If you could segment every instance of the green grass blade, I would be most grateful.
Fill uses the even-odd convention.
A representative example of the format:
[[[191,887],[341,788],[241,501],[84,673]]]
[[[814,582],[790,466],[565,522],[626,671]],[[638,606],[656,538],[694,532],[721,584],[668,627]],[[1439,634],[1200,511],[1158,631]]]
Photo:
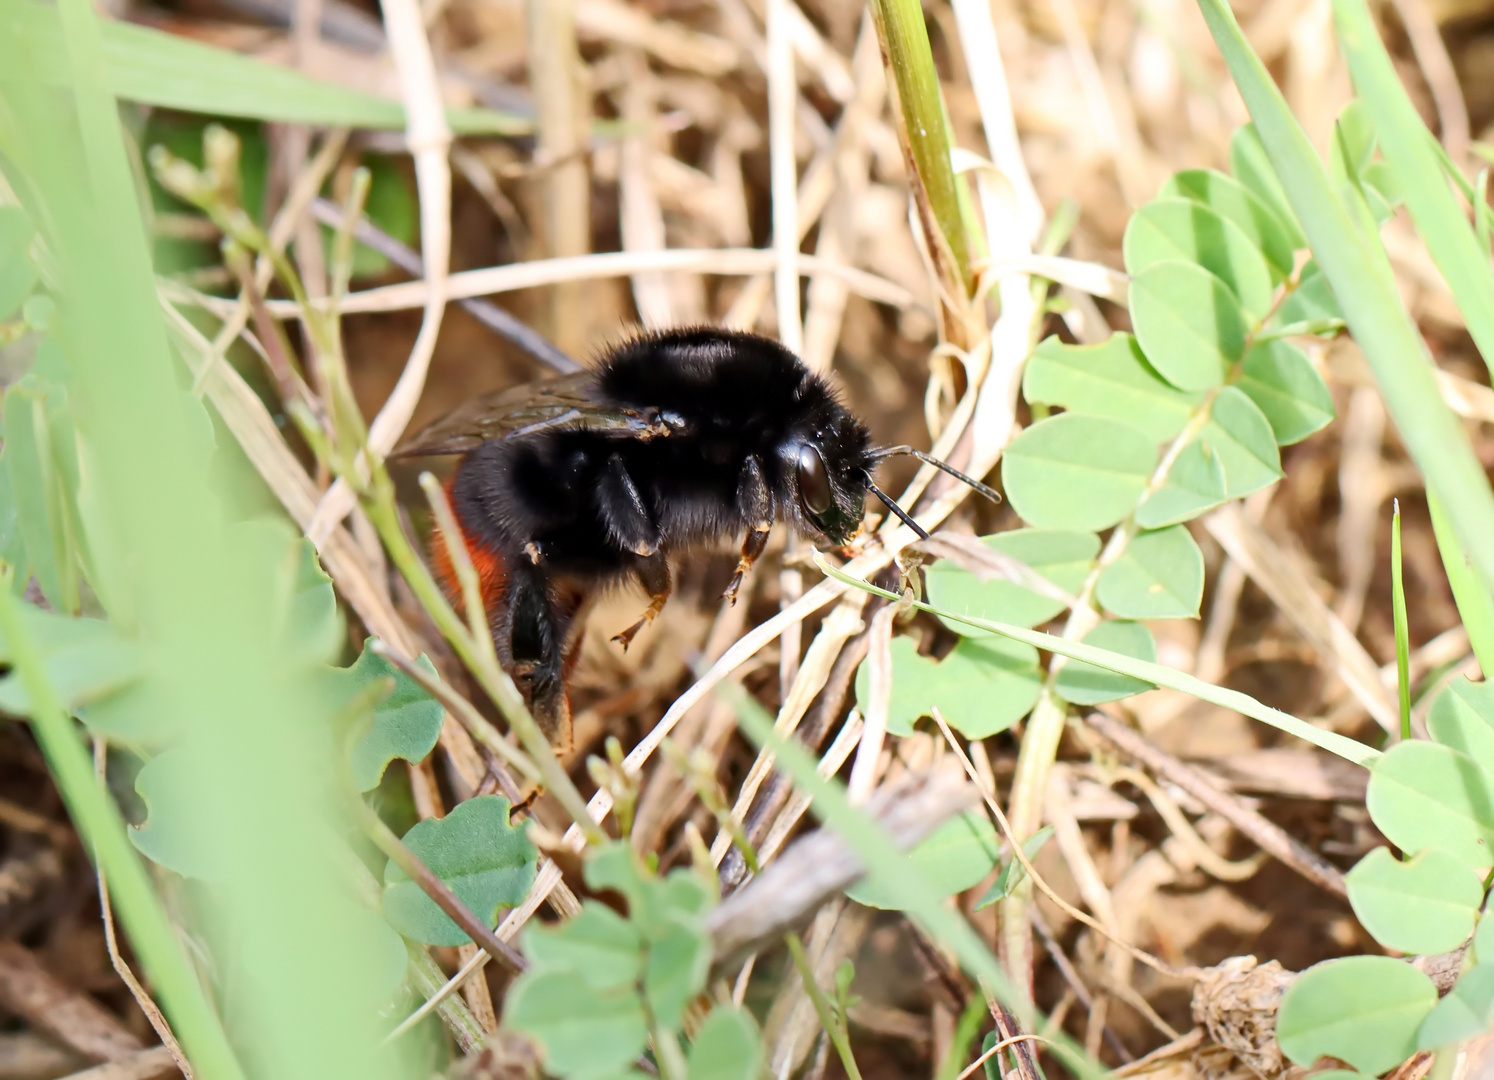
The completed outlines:
[[[1435,537],[1455,602],[1473,651],[1487,679],[1494,670],[1494,598],[1469,563],[1440,501],[1429,493],[1428,502]]]
[[[101,54],[109,88],[118,97],[142,103],[200,113],[292,123],[400,130],[406,125],[401,103],[315,79],[294,70],[143,26],[110,21],[100,24]],[[30,0],[14,0],[7,6],[14,30],[32,53],[36,70],[53,85],[66,85],[67,70],[63,36],[56,9]],[[448,109],[448,121],[458,134],[523,134],[532,130],[531,122],[486,108]]]
[[[1327,172],[1258,56],[1252,51],[1225,0],[1198,0],[1199,6],[1250,113],[1282,186],[1353,333],[1376,377],[1388,409],[1413,460],[1447,509],[1456,534],[1485,582],[1494,583],[1494,493],[1459,421],[1442,400],[1427,350],[1399,297],[1389,260],[1377,236],[1361,229],[1330,183]]]
[[[13,665],[33,705],[32,729],[86,848],[108,877],[109,889],[132,944],[172,1022],[174,1031],[201,1076],[230,1079],[244,1076],[235,1055],[154,889],[141,857],[128,840],[118,807],[97,782],[89,754],[48,680],[40,658],[26,630],[10,586],[11,569],[6,567],[0,575],[0,637],[9,647]]]
[[[1408,209],[1433,258],[1451,288],[1473,338],[1485,360],[1494,370],[1494,275],[1486,250],[1481,255],[1474,232],[1449,186],[1431,136],[1405,91],[1362,0],[1333,0],[1339,40],[1346,57],[1357,94],[1368,107],[1366,111],[1374,124],[1380,148],[1397,180]]]
[[[1111,671],[1182,692],[1227,709],[1233,710],[1286,732],[1359,765],[1366,765],[1380,756],[1380,752],[1359,742],[1323,729],[1263,704],[1246,694],[1213,685],[1171,668],[1037,631],[956,613],[915,600],[914,607],[945,619],[950,619]],[[895,602],[903,600],[898,595],[846,574],[817,555],[816,560],[822,571],[835,579]]]
[[[1408,625],[1403,572],[1402,547],[1402,527],[1399,503],[1397,498],[1393,503],[1391,546],[1391,555],[1393,614],[1399,697],[1401,733],[1402,740],[1411,739],[1411,703],[1410,698]]]

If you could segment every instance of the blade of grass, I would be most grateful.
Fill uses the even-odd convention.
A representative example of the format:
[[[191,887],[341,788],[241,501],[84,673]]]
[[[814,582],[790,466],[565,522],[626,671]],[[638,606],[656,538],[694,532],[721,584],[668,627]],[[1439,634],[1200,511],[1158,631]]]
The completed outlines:
[[[1486,678],[1494,672],[1494,602],[1489,591],[1472,567],[1461,546],[1440,500],[1428,491],[1428,504],[1435,537],[1456,605],[1474,653]]]
[[[312,78],[294,70],[144,26],[111,21],[100,24],[102,61],[110,91],[127,100],[186,111],[291,123],[395,130],[405,127],[405,111],[400,103]],[[35,57],[37,69],[51,85],[65,85],[67,68],[64,41],[56,9],[30,0],[11,0],[7,10],[15,28]],[[446,110],[453,130],[463,134],[523,135],[532,131],[532,124],[523,118],[483,108],[459,108]]]
[[[911,606],[946,619],[951,619],[1079,661],[1188,694],[1221,707],[1235,711],[1294,735],[1356,764],[1367,765],[1381,755],[1379,751],[1336,733],[1324,730],[1290,715],[1264,705],[1245,694],[1210,684],[1177,670],[1034,630],[960,614],[915,600]],[[821,569],[830,577],[895,602],[902,602],[904,598],[840,571],[817,553],[816,560]]]
[[[1199,6],[1252,117],[1271,162],[1352,331],[1378,381],[1386,403],[1406,447],[1432,490],[1442,499],[1458,537],[1485,583],[1494,582],[1494,494],[1463,429],[1442,399],[1426,348],[1399,297],[1391,265],[1377,236],[1360,229],[1330,183],[1327,172],[1259,57],[1252,51],[1225,0],[1198,0]]]
[[[84,844],[109,880],[109,887],[134,947],[197,1071],[203,1078],[236,1078],[244,1076],[234,1053],[154,889],[141,857],[129,842],[118,807],[95,780],[89,754],[51,685],[24,624],[11,589],[12,568],[0,566],[0,635],[9,648],[12,666],[22,681],[33,707],[33,731]]]
[[[1399,500],[1395,498],[1393,505],[1391,544],[1392,596],[1398,686],[1401,739],[1411,739],[1411,715],[1408,630],[1402,559],[1402,527]]]
[[[1408,209],[1433,258],[1451,288],[1472,337],[1486,362],[1494,371],[1494,274],[1485,249],[1482,256],[1471,225],[1451,192],[1432,137],[1406,93],[1362,0],[1334,0],[1333,7],[1339,37],[1357,94],[1369,108],[1365,111],[1374,123],[1380,149],[1397,180]]]

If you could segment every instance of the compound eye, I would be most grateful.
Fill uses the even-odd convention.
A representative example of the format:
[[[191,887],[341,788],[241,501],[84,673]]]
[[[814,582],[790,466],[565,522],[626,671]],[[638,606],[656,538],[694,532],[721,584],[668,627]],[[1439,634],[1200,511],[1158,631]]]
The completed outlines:
[[[813,446],[806,445],[800,448],[798,464],[798,479],[801,497],[806,508],[812,515],[822,515],[833,507],[833,497],[825,464],[820,454]]]

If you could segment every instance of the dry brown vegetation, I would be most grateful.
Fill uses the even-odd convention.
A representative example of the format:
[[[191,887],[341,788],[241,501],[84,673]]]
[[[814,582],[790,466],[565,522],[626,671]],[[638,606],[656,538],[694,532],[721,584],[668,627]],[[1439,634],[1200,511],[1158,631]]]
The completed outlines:
[[[717,321],[798,341],[809,364],[832,372],[880,440],[929,445],[963,390],[937,345],[937,297],[910,218],[907,175],[875,40],[858,0],[787,3],[796,87],[772,79],[764,0],[434,0],[423,9],[447,102],[533,107],[540,133],[530,140],[459,140],[452,149],[451,270],[605,252],[701,251],[696,269],[616,275],[579,266],[571,281],[499,295],[495,301],[578,358],[634,327]],[[1285,1068],[1252,1024],[1269,1019],[1278,985],[1239,966],[1198,973],[1246,954],[1294,972],[1328,957],[1378,949],[1349,911],[1339,873],[1380,840],[1363,808],[1364,773],[1226,710],[1157,690],[1108,710],[1141,734],[1106,742],[1104,716],[1064,743],[1044,811],[1058,833],[1036,864],[1057,894],[1186,977],[1151,971],[1042,895],[1031,975],[1038,1004],[1112,1067],[1170,1045],[1160,1059],[1126,1071],[1213,1076]],[[1421,689],[1475,667],[1442,571],[1417,470],[1407,461],[1354,344],[1343,337],[1314,356],[1330,376],[1339,420],[1284,455],[1285,481],[1194,527],[1209,564],[1203,619],[1157,626],[1162,662],[1364,739],[1378,735],[1372,714],[1393,709],[1395,674],[1388,560],[1390,499],[1403,506],[1413,677]],[[1074,216],[1063,255],[1116,268],[1126,218],[1176,168],[1226,166],[1228,138],[1247,117],[1191,0],[993,0],[991,6],[1023,159],[1046,218]],[[93,1062],[135,1057],[150,1029],[109,963],[91,874],[24,729],[0,728],[0,939],[0,985],[0,1080],[57,1077]],[[593,611],[573,689],[578,721],[573,774],[590,791],[582,759],[611,734],[631,750],[668,715],[675,743],[706,751],[729,798],[748,813],[754,759],[729,706],[697,693],[688,709],[675,704],[700,673],[819,578],[778,536],[734,609],[716,603],[735,556],[724,547],[678,566],[678,591],[663,618],[624,655],[607,638],[635,615],[635,595],[610,596]],[[805,935],[821,972],[851,957],[857,972],[852,1038],[866,1076],[933,1075],[972,989],[950,961],[899,916],[836,901],[818,911]],[[400,93],[374,11],[342,0],[189,0],[169,9],[121,2],[114,13],[276,60],[343,84]],[[1480,0],[1396,0],[1380,16],[1408,89],[1456,158],[1494,121],[1494,11]],[[852,702],[847,688],[873,634],[874,610],[860,599],[797,617],[739,650],[733,674],[771,711],[795,701],[804,738],[848,763],[855,740],[835,740]],[[1321,0],[1244,0],[1236,13],[1310,135],[1322,146],[1350,92]],[[1494,394],[1473,382],[1481,368],[1442,280],[1403,219],[1384,231],[1401,283],[1486,463],[1494,464]],[[771,248],[774,230],[769,85],[789,92],[801,251],[865,272],[860,278],[811,273],[799,298],[803,321],[785,332],[769,262],[746,274],[714,249]],[[478,393],[543,375],[537,361],[454,305],[446,312],[414,426]],[[760,958],[749,989],[779,1068],[841,1075],[797,981],[772,952]],[[377,413],[407,363],[422,321],[416,302],[344,319],[351,375],[367,415]],[[635,842],[667,864],[688,862],[687,822],[712,839],[716,823],[662,754],[645,762]],[[924,7],[957,145],[984,158],[987,139],[951,5],[937,0]],[[409,780],[415,812],[427,817],[489,785],[469,744],[457,739]],[[1045,317],[1040,330],[1086,341],[1125,325],[1125,309],[1068,289],[1069,312]],[[316,146],[302,131],[269,130],[275,206]],[[952,754],[936,728],[888,746],[883,781]],[[1021,732],[987,740],[975,763],[1004,798]],[[965,502],[942,525],[953,533],[987,534],[1012,524],[1010,512]],[[490,968],[463,991],[480,1020],[500,1012],[505,976]],[[760,843],[785,805],[770,780],[747,821]],[[435,636],[396,587],[393,605],[439,660]],[[909,627],[934,654],[949,646],[947,631],[919,618]],[[994,907],[970,920],[995,945]],[[354,135],[350,145],[395,150],[392,138]],[[1470,1055],[1463,1076],[1492,1067]]]

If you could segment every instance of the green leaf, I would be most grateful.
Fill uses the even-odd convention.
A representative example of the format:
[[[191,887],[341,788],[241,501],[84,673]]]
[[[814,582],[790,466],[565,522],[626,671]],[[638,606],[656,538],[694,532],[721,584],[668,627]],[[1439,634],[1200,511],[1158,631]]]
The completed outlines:
[[[1008,896],[1026,878],[1026,869],[1020,861],[1013,857],[1004,866],[989,890],[975,905],[973,910],[979,911],[996,903]],[[1048,825],[1039,829],[1022,844],[1022,849],[1029,862],[1033,861],[1041,849],[1054,834],[1054,826]]]
[[[1154,684],[1110,671],[1079,661],[1071,661],[1060,667],[1054,688],[1062,699],[1078,705],[1093,705],[1123,698],[1155,688]],[[1106,619],[1081,639],[1083,644],[1148,662],[1156,662],[1155,642],[1150,631],[1143,623]]]
[[[1305,248],[1307,244],[1253,122],[1247,124],[1236,130],[1230,144],[1230,162],[1232,175],[1248,190],[1272,209],[1287,232],[1293,250]]]
[[[1463,974],[1448,995],[1439,1002],[1421,1026],[1417,1044],[1420,1049],[1435,1049],[1454,1046],[1487,1031],[1494,1016],[1494,964],[1485,963],[1474,967]]]
[[[0,206],[0,319],[7,319],[13,314],[37,282],[39,274],[29,255],[29,249],[34,233],[29,217],[17,206]]]
[[[947,609],[1030,627],[1046,622],[1066,610],[1062,601],[1001,578],[984,580],[950,560],[941,560],[923,570],[929,601]],[[1077,593],[1093,566],[1100,549],[1100,538],[1089,532],[1020,528],[980,538],[983,546],[1027,566],[1061,590],[1071,594]],[[944,624],[958,634],[977,638],[991,635],[951,619]]]
[[[632,923],[596,900],[586,900],[576,915],[553,928],[532,922],[524,930],[524,950],[534,972],[576,972],[592,989],[601,991],[633,986],[642,974],[644,961],[642,936]]]
[[[1481,963],[1494,963],[1494,920],[1489,917],[1486,910],[1480,917],[1473,939],[1473,947],[1475,959]]]
[[[1029,712],[1041,691],[1042,677],[1036,649],[998,637],[963,638],[941,662],[919,655],[912,639],[900,636],[892,641],[892,689],[887,730],[894,735],[911,735],[914,723],[937,707],[950,725],[970,739],[983,738],[1009,728]],[[856,679],[857,700],[864,712],[868,704],[870,679],[867,665],[864,661]]]
[[[1109,418],[1135,427],[1159,444],[1179,434],[1202,395],[1176,389],[1154,372],[1133,336],[1119,331],[1098,345],[1068,345],[1051,336],[1038,346],[1025,367],[1022,396],[1029,402],[1061,407],[1074,413]]]
[[[537,852],[524,831],[509,824],[510,803],[504,797],[489,794],[461,802],[445,818],[420,821],[403,837],[405,843],[487,927],[496,927],[500,909],[521,904],[535,876]],[[385,865],[383,910],[390,923],[405,936],[428,945],[463,945],[471,940],[392,860]]]
[[[1194,518],[1225,501],[1227,484],[1223,463],[1218,455],[1206,441],[1195,439],[1184,446],[1172,463],[1164,483],[1145,498],[1135,512],[1136,523],[1145,529],[1155,529],[1178,524]]]
[[[571,971],[526,972],[507,994],[504,1011],[505,1024],[536,1038],[544,1048],[546,1072],[579,1080],[601,1079],[623,1070],[645,1050],[648,1037],[647,1020],[642,1001],[632,989],[608,991],[594,990],[578,973]]]
[[[1286,298],[1268,325],[1274,329],[1302,323],[1313,323],[1334,320],[1342,321],[1343,315],[1326,277],[1314,261],[1309,260],[1302,270],[1297,288]]]
[[[1284,992],[1277,1019],[1276,1036],[1283,1053],[1296,1064],[1309,1068],[1322,1056],[1337,1058],[1372,1076],[1381,1073],[1415,1054],[1417,1031],[1438,1000],[1432,980],[1408,963],[1382,956],[1357,956],[1323,962],[1301,973]]]
[[[684,912],[670,912],[662,931],[650,936],[643,982],[644,995],[654,1022],[669,1030],[677,1030],[687,1005],[705,989],[712,953],[710,936],[701,926],[699,918]]]
[[[1035,422],[1008,446],[1003,461],[1003,482],[1013,507],[1025,522],[1036,527],[1093,531],[1113,526],[1128,514],[1145,488],[1158,457],[1156,443],[1131,425],[1104,418],[1067,413]]]
[[[1450,682],[1433,701],[1427,720],[1429,733],[1435,741],[1468,755],[1494,777],[1494,687],[1486,682],[1472,682],[1465,676],[1458,676]]]
[[[292,68],[266,63],[238,53],[132,23],[104,19],[98,24],[109,88],[120,98],[156,106],[217,115],[326,126],[398,129],[405,127],[404,109],[397,102],[305,76]],[[32,0],[17,0],[6,8],[15,35],[25,43],[33,58],[32,71],[60,86],[69,70],[56,10]],[[526,134],[533,125],[519,118],[484,108],[447,109],[448,123],[457,134]]]
[[[1138,533],[1125,548],[1121,555],[1101,572],[1097,587],[1097,598],[1108,612],[1122,618],[1140,619],[1189,618],[1197,616],[1202,595],[1204,572],[1202,553],[1185,526],[1177,525],[1165,529]]]
[[[1187,170],[1174,174],[1163,186],[1158,197],[1176,196],[1191,199],[1207,205],[1241,229],[1264,256],[1275,278],[1282,281],[1293,271],[1295,241],[1280,212],[1235,179],[1214,170]]]
[[[596,891],[614,890],[627,900],[630,919],[650,941],[670,931],[675,917],[680,915],[695,916],[703,914],[714,901],[714,893],[697,875],[685,868],[676,869],[661,881],[644,865],[641,856],[627,842],[613,842],[589,854],[584,870],[585,883]]]
[[[1279,451],[1270,422],[1245,392],[1237,387],[1229,386],[1220,390],[1213,404],[1209,423],[1205,427],[1201,437],[1219,457],[1225,470],[1227,498],[1243,497],[1269,485],[1282,477]]]
[[[1227,367],[1242,358],[1248,327],[1238,299],[1219,278],[1195,263],[1169,259],[1151,264],[1131,279],[1129,305],[1136,336],[1149,362],[1169,382],[1182,390],[1204,390],[1221,385]]]
[[[136,640],[122,636],[112,624],[98,619],[70,617],[43,610],[27,602],[17,605],[39,653],[51,686],[68,710],[76,710],[108,698],[136,682],[145,668],[146,652]],[[0,711],[25,717],[32,713],[32,702],[17,672],[11,671],[0,679]],[[8,660],[10,654],[4,642],[0,642],[0,660]]]
[[[339,694],[344,700],[352,698],[378,679],[394,679],[394,690],[375,707],[371,728],[352,746],[350,765],[354,782],[360,792],[367,792],[377,787],[389,763],[397,758],[418,764],[435,748],[444,716],[443,707],[409,676],[369,649],[367,640],[355,664],[346,669],[334,669],[333,673]],[[434,677],[436,670],[423,653],[415,662]]]
[[[1269,421],[1278,445],[1290,445],[1300,441],[1328,424],[1336,415],[1329,390],[1305,353],[1294,344],[1278,339],[1256,345],[1246,354],[1237,386],[1247,394]]]
[[[763,1052],[757,1028],[750,1014],[742,1009],[719,1005],[710,1014],[697,1032],[688,1054],[688,1080],[757,1080],[763,1063]]]
[[[55,339],[47,336],[39,343],[37,367],[5,390],[3,402],[4,457],[27,563],[50,606],[61,611],[77,611],[77,565],[68,553],[74,549],[68,539],[78,533],[73,497],[78,489],[78,469],[72,416],[65,387],[42,373],[43,361],[61,350]]]
[[[1273,286],[1264,256],[1245,231],[1207,205],[1182,198],[1159,198],[1141,207],[1132,216],[1123,235],[1123,254],[1126,270],[1135,278],[1149,267],[1172,259],[1199,265],[1227,285],[1242,309],[1255,320],[1263,319],[1272,306]]]
[[[1001,843],[994,826],[983,812],[968,811],[943,824],[907,854],[912,869],[942,897],[953,896],[973,886],[993,870],[998,862]],[[897,910],[899,905],[894,895],[874,873],[844,891],[847,897],[867,907]]]
[[[222,851],[208,839],[198,822],[201,806],[212,804],[213,793],[205,789],[204,781],[206,752],[194,743],[173,747],[150,759],[136,776],[135,790],[147,807],[148,815],[143,825],[129,829],[129,838],[135,847],[154,862],[183,876],[203,880],[221,880],[229,873]]]
[[[1474,869],[1482,869],[1494,864],[1491,846],[1494,842],[1494,779],[1470,757],[1448,747],[1415,739],[1395,745],[1372,765],[1366,803],[1374,823],[1392,844],[1408,852],[1431,848],[1453,854]]]
[[[1381,945],[1407,953],[1438,953],[1456,948],[1470,936],[1483,898],[1482,881],[1476,872],[1453,856],[1436,850],[1423,851],[1407,862],[1398,861],[1385,846],[1373,849],[1346,876],[1349,899],[1359,921]]]

